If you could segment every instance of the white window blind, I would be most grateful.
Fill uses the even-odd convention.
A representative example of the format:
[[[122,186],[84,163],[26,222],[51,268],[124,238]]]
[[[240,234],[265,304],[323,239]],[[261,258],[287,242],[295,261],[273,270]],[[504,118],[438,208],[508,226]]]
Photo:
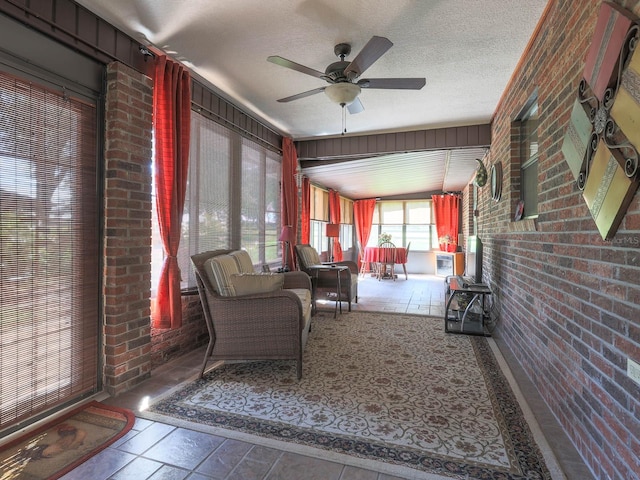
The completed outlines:
[[[189,167],[181,240],[178,253],[178,261],[182,275],[182,288],[194,288],[196,283],[190,259],[191,255],[209,250],[236,248],[238,246],[247,249],[256,265],[266,263],[275,263],[281,258],[280,243],[277,239],[280,232],[280,199],[281,155],[274,153],[218,123],[203,114],[191,111],[191,137]],[[152,268],[152,287],[156,287],[164,255],[155,218],[154,229]]]
[[[265,203],[264,252],[265,258],[260,262],[269,264],[275,262],[281,258],[282,254],[281,250],[282,244],[278,239],[280,233],[281,217],[280,209],[281,201],[281,190],[282,164],[281,157],[275,153],[270,151],[266,151]]]
[[[230,195],[232,142],[230,130],[199,114],[191,111],[191,134],[189,168],[183,220],[182,235],[178,255],[178,260],[182,275],[182,288],[196,286],[195,278],[189,256],[203,251],[230,248]],[[154,251],[158,251],[158,261],[154,261],[153,270],[159,276],[163,255],[158,229],[154,227],[154,233],[159,237],[154,243]],[[157,280],[151,284],[157,286]]]
[[[259,260],[261,233],[264,229],[263,219],[260,214],[264,209],[263,200],[265,196],[264,185],[265,171],[264,164],[260,150],[247,140],[243,140],[242,144],[241,203],[241,247],[247,250],[254,262]]]

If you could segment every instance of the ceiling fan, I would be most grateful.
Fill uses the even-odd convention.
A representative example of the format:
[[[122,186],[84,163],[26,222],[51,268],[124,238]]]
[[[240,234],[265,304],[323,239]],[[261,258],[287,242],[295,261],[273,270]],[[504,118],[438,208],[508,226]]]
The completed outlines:
[[[309,75],[325,80],[329,85],[304,92],[277,100],[279,102],[289,102],[323,92],[334,102],[344,107],[352,114],[362,112],[364,108],[358,96],[362,88],[381,89],[403,89],[420,90],[426,83],[425,78],[380,78],[360,79],[361,75],[387,51],[393,46],[392,42],[385,37],[373,36],[350,63],[344,59],[351,53],[351,46],[346,43],[337,44],[334,48],[334,53],[341,60],[330,64],[326,69],[324,73],[297,63],[279,56],[270,56],[266,59],[272,63]]]

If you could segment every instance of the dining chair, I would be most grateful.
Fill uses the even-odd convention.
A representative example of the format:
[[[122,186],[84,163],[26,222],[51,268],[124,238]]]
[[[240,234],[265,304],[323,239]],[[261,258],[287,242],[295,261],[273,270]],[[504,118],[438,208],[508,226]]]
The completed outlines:
[[[408,280],[408,276],[406,266],[406,262],[408,261],[408,257],[411,243],[411,241],[409,241],[405,250],[404,262],[402,264],[405,276],[405,279]]]
[[[361,258],[361,265],[358,273],[364,277],[365,275],[369,270],[369,266],[365,260],[365,250],[363,246],[358,242],[358,251],[360,252]]]
[[[384,242],[378,247],[380,248],[379,255],[379,259],[377,265],[377,278],[380,280],[389,276],[395,281],[395,276],[396,248],[392,242]]]

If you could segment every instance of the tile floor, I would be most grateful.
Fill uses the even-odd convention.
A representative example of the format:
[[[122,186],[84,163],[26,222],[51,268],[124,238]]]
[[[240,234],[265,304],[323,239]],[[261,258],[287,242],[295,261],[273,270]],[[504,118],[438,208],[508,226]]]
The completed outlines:
[[[385,473],[320,459],[166,424],[138,418],[132,431],[120,440],[62,478],[66,480],[184,480],[233,480],[287,480],[291,479],[320,480],[390,480],[402,478]],[[369,277],[360,280],[359,303],[352,307],[356,310],[387,311],[414,313],[437,316],[444,315],[444,278],[427,275],[409,275],[408,282],[402,273],[396,281],[386,280],[379,281]],[[494,337],[500,347],[535,415],[568,480],[587,480],[593,478],[573,447],[516,363],[512,355],[500,343],[500,339]],[[164,393],[197,372],[204,350],[198,349],[154,370],[152,377],[134,390],[114,398],[108,398],[104,402],[129,408],[136,411],[144,400]],[[320,305],[321,312],[333,313],[333,304]]]

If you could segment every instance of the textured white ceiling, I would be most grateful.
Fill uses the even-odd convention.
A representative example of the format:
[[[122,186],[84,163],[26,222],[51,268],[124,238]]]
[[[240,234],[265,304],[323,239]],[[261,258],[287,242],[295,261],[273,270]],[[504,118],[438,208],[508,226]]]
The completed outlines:
[[[296,140],[340,134],[342,125],[341,108],[333,103],[322,93],[287,103],[277,103],[277,99],[327,85],[323,80],[267,62],[267,56],[278,55],[321,72],[338,58],[333,53],[334,45],[343,42],[352,44],[351,61],[373,35],[388,37],[395,45],[366,71],[362,78],[426,77],[426,86],[420,91],[363,89],[360,98],[366,110],[346,117],[347,135],[480,124],[489,121],[543,11],[548,0],[229,0],[75,0],[146,45],[153,45],[189,66],[196,74],[209,81],[218,92],[242,108],[253,113],[282,133]]]

